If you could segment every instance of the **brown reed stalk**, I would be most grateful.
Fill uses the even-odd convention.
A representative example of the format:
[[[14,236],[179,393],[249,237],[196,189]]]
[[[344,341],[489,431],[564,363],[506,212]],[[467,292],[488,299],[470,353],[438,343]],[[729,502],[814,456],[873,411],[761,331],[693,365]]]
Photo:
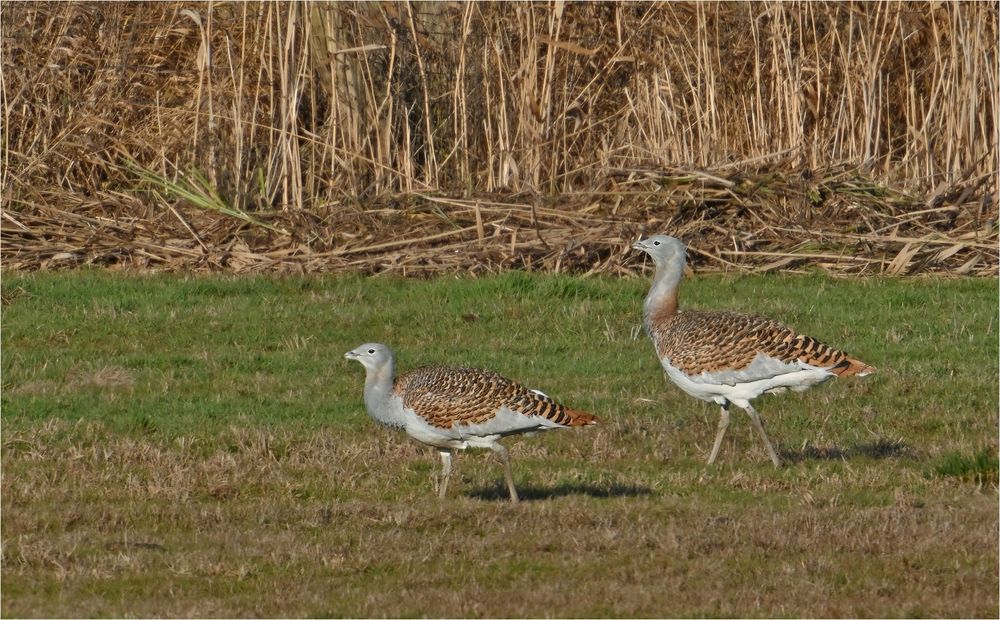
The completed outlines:
[[[174,183],[191,170],[207,179],[224,203],[260,219],[279,218],[283,229],[316,232],[308,222],[336,207],[342,227],[382,244],[392,235],[417,239],[443,231],[405,231],[413,217],[385,227],[366,215],[367,204],[413,204],[412,194],[475,198],[501,191],[518,204],[528,192],[532,209],[553,205],[594,226],[581,210],[601,211],[620,224],[609,237],[655,222],[702,236],[719,227],[735,238],[774,237],[772,230],[810,226],[827,240],[846,234],[884,236],[887,225],[901,238],[923,239],[933,231],[965,244],[964,234],[995,235],[998,124],[997,15],[995,3],[819,3],[760,0],[746,3],[424,3],[245,4],[170,2],[151,5],[71,3],[4,3],[2,96],[4,232],[12,244],[55,237],[28,225],[82,209],[92,216],[145,224],[152,235],[189,219],[197,235],[179,228],[181,237],[229,243],[249,230],[207,218],[192,205],[143,193],[123,162],[130,160]],[[921,240],[893,268],[910,273],[926,254],[928,268],[961,268],[974,258],[967,248],[945,257]],[[967,270],[994,269],[994,255],[985,251]],[[521,248],[525,237],[497,223],[507,243]],[[887,253],[878,239],[857,251]],[[718,265],[740,262],[712,251]],[[547,225],[539,215],[532,224],[540,235]],[[765,250],[784,253],[800,240]],[[311,250],[329,251],[322,239]]]

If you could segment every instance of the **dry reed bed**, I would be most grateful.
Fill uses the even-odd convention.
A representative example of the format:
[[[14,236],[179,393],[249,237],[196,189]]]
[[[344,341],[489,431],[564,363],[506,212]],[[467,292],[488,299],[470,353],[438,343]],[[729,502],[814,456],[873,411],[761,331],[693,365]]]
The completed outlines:
[[[32,270],[91,264],[145,268],[253,271],[485,272],[509,268],[621,273],[635,269],[624,257],[629,244],[640,233],[668,229],[692,242],[696,263],[718,269],[790,269],[813,264],[842,273],[997,273],[997,16],[994,3],[762,3],[461,4],[457,3],[212,4],[172,2],[154,4],[34,3],[3,5],[3,267]],[[165,190],[169,183],[196,178],[215,211]],[[137,173],[135,165],[164,180],[159,188]]]
[[[985,177],[958,191],[919,203],[907,194],[873,184],[853,170],[833,170],[822,176],[765,172],[724,177],[697,171],[612,170],[604,181],[606,191],[560,195],[556,200],[509,195],[462,199],[427,193],[385,196],[365,202],[339,204],[308,212],[279,212],[263,217],[270,228],[187,206],[126,218],[107,213],[99,203],[80,204],[71,212],[40,204],[16,213],[4,211],[1,232],[5,267],[13,269],[61,268],[89,264],[126,268],[295,272],[350,271],[415,275],[446,272],[488,273],[510,268],[626,275],[638,268],[629,247],[639,236],[667,230],[691,242],[691,260],[699,269],[761,271],[817,266],[838,274],[901,275],[931,272],[995,277],[998,265],[996,207],[986,199],[969,200]]]

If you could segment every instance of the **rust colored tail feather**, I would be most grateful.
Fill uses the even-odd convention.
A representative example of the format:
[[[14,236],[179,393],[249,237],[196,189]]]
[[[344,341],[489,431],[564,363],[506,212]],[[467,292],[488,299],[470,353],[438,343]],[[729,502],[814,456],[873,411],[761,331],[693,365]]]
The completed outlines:
[[[569,419],[566,426],[577,426],[597,424],[600,419],[592,414],[583,411],[566,408],[565,410],[565,414]]]
[[[855,375],[861,377],[869,375],[875,372],[876,368],[861,361],[853,358],[848,357],[841,362],[829,370],[841,377]]]

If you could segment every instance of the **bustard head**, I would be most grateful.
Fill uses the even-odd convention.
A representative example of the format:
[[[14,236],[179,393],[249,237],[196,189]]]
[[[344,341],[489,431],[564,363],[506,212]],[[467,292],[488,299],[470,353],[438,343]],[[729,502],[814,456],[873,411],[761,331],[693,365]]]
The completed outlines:
[[[682,269],[686,259],[686,248],[683,242],[676,238],[663,234],[659,234],[637,242],[631,247],[646,253],[651,257],[658,268],[680,265]]]
[[[344,357],[349,360],[355,360],[359,362],[369,371],[375,371],[393,363],[393,354],[389,347],[383,344],[377,343],[366,343],[344,354]]]

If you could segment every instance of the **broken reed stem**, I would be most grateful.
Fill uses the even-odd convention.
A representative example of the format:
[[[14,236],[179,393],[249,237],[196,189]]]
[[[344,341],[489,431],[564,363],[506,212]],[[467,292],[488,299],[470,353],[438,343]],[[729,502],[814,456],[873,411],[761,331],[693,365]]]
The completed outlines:
[[[630,242],[655,232],[668,231],[688,241],[695,270],[788,271],[815,266],[843,275],[946,273],[996,276],[998,261],[996,227],[978,227],[967,204],[946,212],[950,229],[939,229],[940,208],[902,221],[897,216],[908,207],[903,197],[889,204],[880,197],[893,192],[874,184],[863,194],[864,181],[838,168],[815,182],[833,189],[806,223],[801,222],[799,181],[770,171],[755,175],[745,171],[724,178],[718,170],[704,175],[653,170],[642,177],[652,187],[614,205],[618,215],[610,216],[605,200],[582,192],[568,195],[548,207],[492,199],[421,195],[393,195],[374,200],[363,209],[346,204],[335,205],[313,218],[296,218],[294,213],[273,212],[266,224],[291,231],[288,237],[262,237],[240,222],[221,227],[208,210],[173,207],[179,217],[150,226],[142,221],[81,214],[101,208],[101,202],[79,203],[70,213],[44,204],[21,204],[17,212],[5,211],[0,230],[5,268],[29,269],[70,267],[81,264],[167,269],[296,272],[356,270],[407,274],[490,273],[512,268],[630,275],[638,268],[630,263]],[[735,188],[768,186],[768,191],[715,200],[711,191],[694,201],[687,198],[701,187],[700,179],[717,176]],[[840,232],[858,227],[860,221],[873,232]],[[891,226],[893,234],[874,232]],[[743,212],[755,213],[750,221]]]

